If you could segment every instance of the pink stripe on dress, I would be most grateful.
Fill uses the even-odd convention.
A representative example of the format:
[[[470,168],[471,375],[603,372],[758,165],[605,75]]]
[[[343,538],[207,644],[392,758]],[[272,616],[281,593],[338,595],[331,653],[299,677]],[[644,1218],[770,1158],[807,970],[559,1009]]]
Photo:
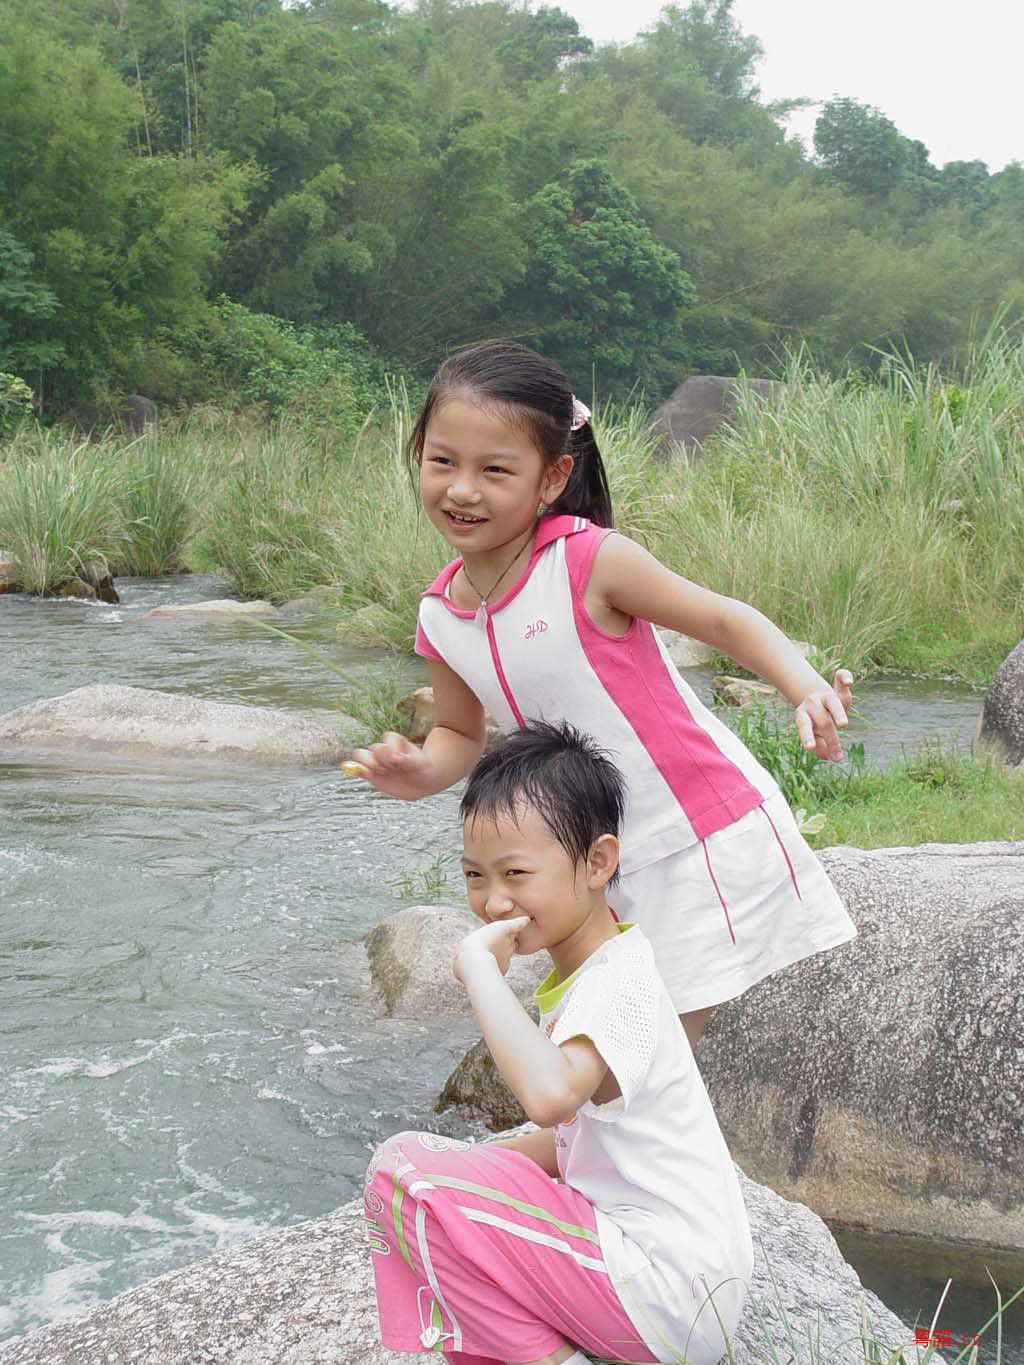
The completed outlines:
[[[565,542],[576,628],[587,658],[609,695],[633,729],[675,797],[698,838],[703,839],[762,805],[765,799],[701,727],[693,723],[692,716],[668,672],[651,623],[635,616],[628,631],[621,637],[609,635],[597,626],[585,609],[584,594],[595,554],[608,531],[601,534],[572,536]]]

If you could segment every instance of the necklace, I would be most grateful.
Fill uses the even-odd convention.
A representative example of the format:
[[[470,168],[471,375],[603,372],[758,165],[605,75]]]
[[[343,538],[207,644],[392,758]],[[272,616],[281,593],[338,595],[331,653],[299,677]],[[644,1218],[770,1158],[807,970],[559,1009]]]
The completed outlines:
[[[487,594],[483,594],[473,581],[463,560],[462,570],[467,581],[480,600],[474,619],[476,625],[485,628],[487,624],[487,608],[489,600],[499,585],[504,579],[532,539],[536,529],[536,521],[531,528],[527,539],[517,550],[515,554],[492,585]]]

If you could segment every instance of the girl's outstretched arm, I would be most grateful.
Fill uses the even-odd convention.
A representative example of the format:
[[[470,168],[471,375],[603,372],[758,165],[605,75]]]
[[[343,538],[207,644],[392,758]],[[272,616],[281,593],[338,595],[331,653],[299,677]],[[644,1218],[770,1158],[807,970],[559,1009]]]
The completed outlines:
[[[571,1115],[596,1092],[609,1069],[592,1043],[586,1038],[575,1038],[558,1047],[538,1029],[504,979],[520,932],[530,920],[525,916],[489,923],[469,934],[461,943],[455,958],[455,975],[465,985],[486,1042],[497,1067],[530,1120],[542,1128],[552,1128]]]
[[[483,751],[486,732],[483,706],[462,679],[441,661],[432,661],[430,666],[435,710],[435,723],[421,748],[395,732],[387,732],[381,742],[353,753],[353,775],[361,776],[382,791],[404,800],[415,800],[444,790],[468,774]]]
[[[703,641],[775,686],[796,707],[796,723],[802,742],[819,757],[840,761],[842,749],[837,730],[847,725],[847,710],[852,700],[852,675],[843,669],[837,675],[835,689],[804,659],[783,632],[761,613],[748,604],[714,593],[668,570],[641,546],[622,535],[608,535],[598,550],[586,596],[587,609],[600,626],[602,611],[627,617],[639,617]]]

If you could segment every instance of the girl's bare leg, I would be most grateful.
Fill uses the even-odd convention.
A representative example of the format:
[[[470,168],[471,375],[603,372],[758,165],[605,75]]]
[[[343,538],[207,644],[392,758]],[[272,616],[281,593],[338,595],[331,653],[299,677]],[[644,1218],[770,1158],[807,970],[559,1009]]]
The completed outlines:
[[[714,1011],[715,1006],[688,1012],[678,1016],[686,1032],[691,1048],[695,1049],[702,1036],[708,1022]]]

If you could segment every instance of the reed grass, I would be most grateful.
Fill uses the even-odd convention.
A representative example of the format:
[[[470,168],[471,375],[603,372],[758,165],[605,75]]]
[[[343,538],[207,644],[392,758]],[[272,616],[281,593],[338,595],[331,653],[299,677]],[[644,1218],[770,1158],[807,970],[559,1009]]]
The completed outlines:
[[[18,580],[28,593],[45,594],[80,574],[87,565],[105,567],[119,555],[124,542],[124,527],[118,504],[118,488],[115,468],[102,446],[76,445],[70,438],[36,428],[26,428],[3,450],[0,468],[0,544],[16,565]]]
[[[620,529],[642,542],[670,569],[715,591],[753,603],[792,636],[812,641],[821,657],[861,672],[877,667],[985,681],[1024,632],[1024,348],[1007,332],[987,337],[967,356],[957,381],[894,355],[883,359],[878,376],[836,378],[817,372],[804,351],[790,354],[772,401],[743,388],[734,424],[721,430],[698,462],[665,461],[644,408],[605,406],[594,415]],[[410,649],[420,592],[453,553],[422,514],[403,452],[414,415],[406,389],[399,383],[354,438],[284,417],[270,429],[258,414],[199,407],[131,447],[115,440],[76,450],[66,438],[24,433],[2,452],[4,513],[0,547],[20,550],[33,591],[45,591],[80,558],[102,554],[127,571],[153,573],[173,568],[187,554],[197,567],[223,570],[241,595],[282,602],[325,584],[344,616],[372,606],[378,633],[395,645]]]

